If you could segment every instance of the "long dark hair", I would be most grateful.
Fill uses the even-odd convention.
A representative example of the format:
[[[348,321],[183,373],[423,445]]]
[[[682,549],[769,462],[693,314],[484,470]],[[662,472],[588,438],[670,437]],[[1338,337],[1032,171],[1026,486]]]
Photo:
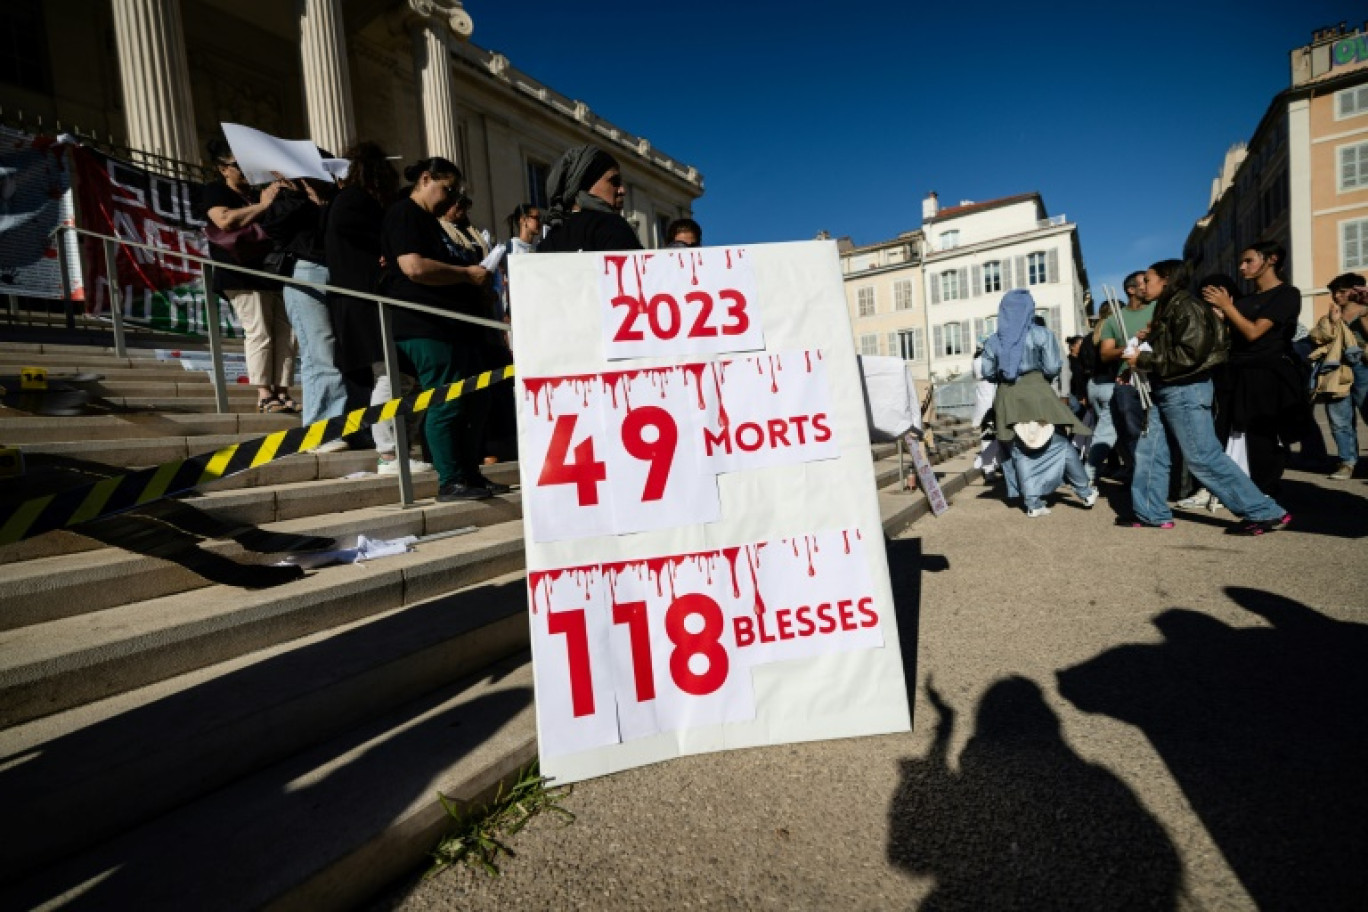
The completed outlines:
[[[1156,306],[1165,303],[1180,291],[1187,291],[1191,280],[1191,268],[1184,261],[1176,259],[1167,259],[1152,264],[1149,268],[1165,281],[1165,288],[1155,302]]]
[[[348,176],[338,183],[343,187],[358,186],[383,205],[388,204],[394,197],[399,187],[399,175],[381,147],[375,142],[364,141],[356,143],[342,155],[349,163]]]

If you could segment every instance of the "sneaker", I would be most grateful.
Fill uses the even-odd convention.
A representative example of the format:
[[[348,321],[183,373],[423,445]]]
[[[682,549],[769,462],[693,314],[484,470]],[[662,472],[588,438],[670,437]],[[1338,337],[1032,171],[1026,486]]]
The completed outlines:
[[[470,486],[457,483],[441,486],[435,498],[439,502],[454,502],[486,499],[493,496],[493,492],[485,487]]]
[[[1212,514],[1223,508],[1223,504],[1215,495],[1211,495],[1210,499],[1205,508]]]
[[[1026,511],[1026,516],[1029,518],[1036,518],[1049,515],[1051,511],[1049,507],[1045,506],[1034,508]]]
[[[1175,523],[1172,521],[1166,521],[1162,523],[1156,524],[1145,523],[1137,520],[1121,518],[1116,521],[1116,525],[1136,529],[1152,529],[1171,530],[1175,528]]]
[[[1261,520],[1245,520],[1228,530],[1230,534],[1254,536],[1262,535],[1268,532],[1276,531],[1290,524],[1292,516],[1288,513],[1277,519]]]
[[[481,476],[480,478],[481,482],[486,489],[490,491],[492,495],[501,495],[508,494],[513,489],[508,485],[493,481]]]
[[[1328,476],[1328,480],[1342,481],[1351,480],[1355,468],[1353,464],[1341,463],[1336,471]]]
[[[1099,497],[1099,493],[1095,487],[1083,500],[1084,506],[1090,509],[1098,502]]]
[[[1177,506],[1190,509],[1204,508],[1208,508],[1213,496],[1204,487],[1192,495],[1177,502]]]
[[[341,438],[335,438],[335,439],[327,441],[311,449],[310,452],[317,453],[333,453],[347,450],[351,447],[347,441]]]
[[[376,472],[380,475],[399,475],[399,460],[393,457],[389,458],[379,457]],[[430,463],[421,460],[409,458],[409,469],[411,474],[416,474],[432,472],[435,467]]]

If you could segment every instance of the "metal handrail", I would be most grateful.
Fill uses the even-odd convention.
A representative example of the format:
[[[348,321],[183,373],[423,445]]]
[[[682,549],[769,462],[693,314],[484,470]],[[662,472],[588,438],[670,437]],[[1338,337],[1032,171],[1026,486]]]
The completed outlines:
[[[451,312],[429,306],[317,282],[311,282],[217,261],[187,253],[175,252],[175,258],[200,263],[206,291],[205,304],[217,414],[227,413],[228,407],[218,295],[213,292],[214,270],[225,269],[300,287],[305,287],[374,302],[378,307],[383,354],[392,392],[402,392],[402,373],[399,369],[397,348],[393,334],[391,307],[398,307],[507,332],[509,327],[503,322]],[[69,225],[59,225],[49,235],[56,238],[65,297],[70,308],[72,296],[66,260],[64,233],[69,232],[100,239],[103,243],[110,297],[110,310],[117,357],[127,357],[117,273],[117,245],[153,251],[164,261],[167,248],[127,240],[119,237]],[[402,506],[411,506],[414,502],[411,475],[407,458],[399,458],[399,478]],[[405,421],[394,420],[396,455],[407,456],[409,449]],[[68,313],[69,323],[74,317]]]

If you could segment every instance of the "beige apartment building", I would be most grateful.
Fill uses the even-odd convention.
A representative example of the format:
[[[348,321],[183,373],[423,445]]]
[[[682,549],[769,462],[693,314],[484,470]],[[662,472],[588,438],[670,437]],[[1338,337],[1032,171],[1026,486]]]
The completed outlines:
[[[863,355],[884,355],[900,357],[910,362],[914,378],[925,380],[929,378],[926,314],[921,293],[922,232],[916,230],[903,233],[893,239],[856,248],[846,237],[838,242],[847,301],[857,351]]]
[[[653,147],[650,141],[597,117],[585,102],[569,98],[518,69],[509,58],[473,44],[475,24],[458,0],[5,0],[10,46],[0,48],[0,112],[12,124],[114,140],[135,150],[181,162],[202,163],[206,143],[224,121],[240,123],[289,139],[307,138],[337,154],[357,139],[371,139],[408,162],[436,153],[456,161],[465,172],[476,224],[502,234],[504,217],[522,202],[544,204],[545,179],[551,165],[566,148],[593,141],[620,159],[627,189],[626,214],[646,246],[659,246],[669,220],[689,214],[704,185],[698,171]],[[511,15],[528,15],[520,6],[491,7]]]
[[[1239,253],[1249,244],[1262,239],[1277,241],[1288,250],[1289,269],[1284,276],[1302,292],[1301,321],[1308,326],[1326,312],[1330,300],[1325,284],[1343,272],[1368,273],[1368,25],[1351,31],[1343,24],[1314,33],[1311,44],[1290,51],[1290,86],[1274,97],[1248,143],[1238,144],[1227,153],[1219,175],[1213,181],[1208,210],[1191,231],[1185,245],[1185,257],[1195,264],[1198,276],[1220,271],[1236,277]]]

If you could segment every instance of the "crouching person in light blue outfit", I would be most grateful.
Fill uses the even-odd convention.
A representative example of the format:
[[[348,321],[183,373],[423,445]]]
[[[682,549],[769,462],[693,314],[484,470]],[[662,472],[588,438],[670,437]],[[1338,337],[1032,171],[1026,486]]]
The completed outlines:
[[[1048,383],[1060,373],[1062,360],[1058,339],[1045,327],[1034,322],[1035,304],[1028,290],[1010,290],[999,305],[997,331],[984,342],[982,376],[998,383],[994,404],[998,439],[1008,453],[1027,516],[1034,518],[1050,513],[1045,501],[1066,479],[1086,507],[1092,507],[1098,500],[1078,452],[1063,435],[1069,427],[1080,433],[1088,433]]]

